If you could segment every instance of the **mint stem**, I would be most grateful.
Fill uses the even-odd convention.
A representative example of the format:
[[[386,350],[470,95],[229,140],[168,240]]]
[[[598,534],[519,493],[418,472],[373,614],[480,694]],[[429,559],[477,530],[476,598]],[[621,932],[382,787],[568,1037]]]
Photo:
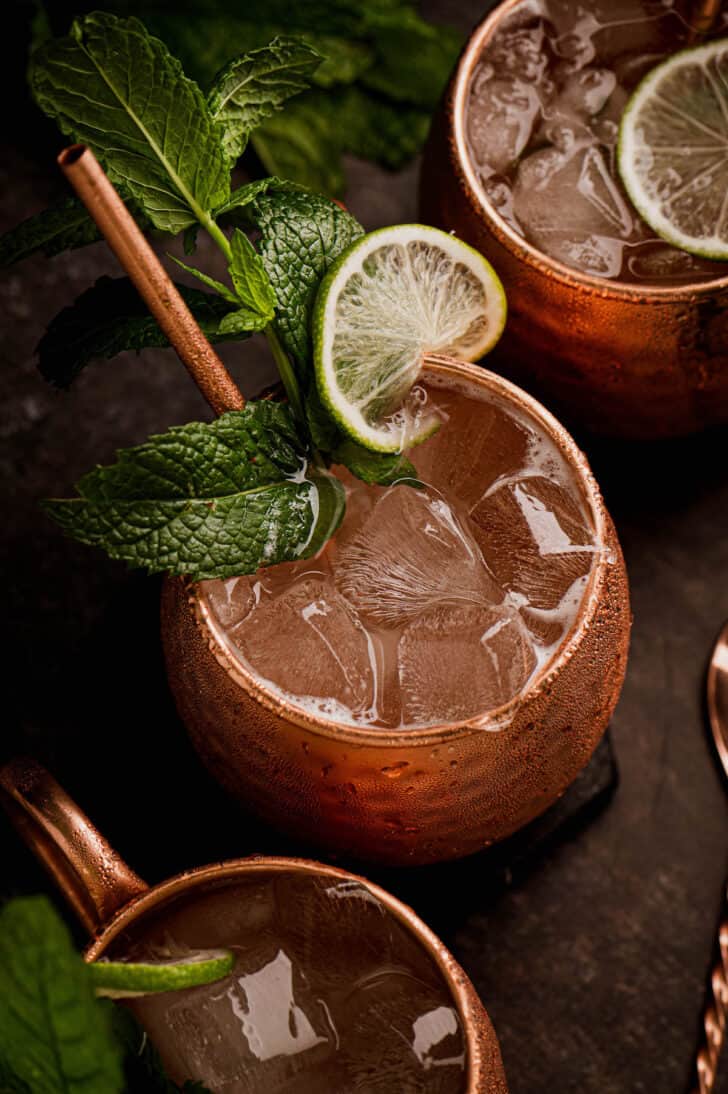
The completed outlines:
[[[275,360],[290,403],[295,415],[300,422],[305,423],[305,417],[297,381],[288,356],[284,349],[272,324],[270,322],[265,328],[265,335],[270,349]]]
[[[229,265],[233,258],[231,246],[227,238],[214,220],[210,217],[205,216],[201,221],[204,227],[219,247],[225,256]]]
[[[265,328],[265,335],[270,349],[275,361],[290,404],[298,420],[305,425],[306,421],[298,383],[289,358],[276,333],[271,322]],[[221,229],[211,217],[205,216],[202,221],[203,225],[225,256],[230,264],[233,258],[231,245]]]

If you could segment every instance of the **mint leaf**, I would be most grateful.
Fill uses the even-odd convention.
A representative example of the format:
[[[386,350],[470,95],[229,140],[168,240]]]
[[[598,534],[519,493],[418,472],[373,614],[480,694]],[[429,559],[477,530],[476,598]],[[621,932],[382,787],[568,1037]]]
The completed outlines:
[[[328,120],[332,130],[341,134],[343,151],[361,158],[371,160],[391,170],[398,170],[413,158],[422,147],[428,135],[431,119],[430,112],[389,102],[380,96],[369,93],[359,86],[343,89],[340,94],[328,96],[325,102],[320,102],[317,107]]]
[[[234,59],[218,75],[208,97],[209,111],[221,128],[223,150],[231,163],[236,161],[245,149],[250,132],[264,120],[279,110],[287,99],[305,89],[321,58],[315,50],[300,40],[292,38],[277,37],[266,46]]]
[[[294,179],[305,187],[332,196],[343,195],[345,182],[342,160],[343,135],[332,126],[330,119],[322,114],[311,101],[311,95],[306,95],[300,101],[290,105],[286,111],[270,119],[251,135],[251,144],[264,167],[269,173]]]
[[[231,238],[232,260],[229,270],[239,300],[244,306],[260,316],[262,326],[266,325],[273,317],[277,303],[275,294],[261,257],[245,234],[239,228],[235,228]]]
[[[373,12],[368,22],[368,27],[373,39],[376,62],[361,75],[364,85],[399,102],[409,103],[429,112],[436,107],[443,92],[463,44],[462,36],[449,27],[427,23],[411,8],[401,7],[396,9]]]
[[[45,507],[71,537],[103,548],[110,556],[153,571],[187,574],[195,580],[254,572],[258,567],[314,555],[339,524],[345,507],[343,484],[325,473],[306,472],[306,455],[297,436],[294,418],[288,405],[265,402],[249,403],[242,411],[229,412],[210,424],[194,423],[173,428],[142,445],[119,453],[117,464],[96,469],[79,481],[77,499],[48,501]]]
[[[7,1072],[29,1087],[33,1094],[118,1094],[123,1088],[120,1060],[105,1013],[97,1004],[84,963],[74,950],[68,931],[45,898],[32,897],[13,900],[0,911],[0,1056]]]
[[[238,305],[238,299],[235,293],[226,285],[193,266],[187,264],[180,259],[173,255],[168,253],[168,257],[186,272],[195,277],[212,289],[225,300],[234,305]]]
[[[278,301],[274,325],[284,347],[293,360],[300,377],[304,380],[310,373],[311,346],[310,323],[312,310],[320,281],[336,257],[364,232],[357,221],[337,204],[317,194],[301,190],[289,191],[272,191],[258,196],[250,208],[251,218],[260,231],[259,253]]]
[[[45,379],[59,387],[67,388],[87,363],[98,358],[111,358],[122,351],[169,346],[168,341],[130,281],[126,278],[102,277],[52,320],[38,346],[39,368]],[[243,336],[240,329],[230,330],[222,329],[226,317],[235,309],[218,297],[178,284],[178,289],[208,338],[215,342]]]
[[[196,84],[184,76],[181,66],[161,41],[150,36],[139,21],[97,12],[74,21],[69,36],[43,44],[32,57],[31,82],[36,100],[45,113],[56,119],[63,132],[91,146],[102,161],[112,182],[126,186],[157,228],[176,234],[198,220],[205,224],[210,210],[222,204],[229,195],[229,173],[220,142],[220,133]]]
[[[0,236],[0,267],[5,267],[22,260],[39,251],[49,258],[68,249],[81,247],[95,242],[102,237],[83,205],[78,199],[71,197],[27,219]]]
[[[82,247],[96,242],[103,237],[81,201],[74,197],[68,197],[20,223],[14,228],[0,236],[0,267],[6,267],[41,251],[46,257],[52,257],[67,250]],[[129,195],[121,187],[120,196],[142,230],[149,228],[149,220]]]
[[[218,332],[222,335],[227,335],[231,336],[263,330],[266,326],[268,321],[265,315],[245,307],[239,307],[226,315],[219,323]]]
[[[213,212],[216,220],[226,217],[234,224],[239,223],[244,226],[250,226],[253,222],[245,215],[245,209],[261,194],[273,190],[283,190],[288,191],[301,189],[299,185],[274,176],[269,176],[245,184],[231,193],[227,201]]]
[[[322,58],[322,62],[313,74],[313,83],[322,88],[328,88],[341,84],[350,84],[371,66],[374,58],[371,49],[363,42],[326,34],[322,35],[306,33],[302,37],[319,52]]]
[[[350,439],[345,439],[332,452],[333,461],[344,465],[355,476],[367,483],[385,486],[406,483],[412,486],[421,486],[417,471],[413,464],[401,454],[386,455],[366,449]]]

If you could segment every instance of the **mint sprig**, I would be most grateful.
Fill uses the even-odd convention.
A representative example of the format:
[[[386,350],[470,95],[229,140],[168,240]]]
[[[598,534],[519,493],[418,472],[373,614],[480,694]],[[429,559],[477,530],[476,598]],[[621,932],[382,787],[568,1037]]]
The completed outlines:
[[[97,1004],[87,970],[73,948],[69,933],[44,898],[22,898],[7,904],[0,913],[0,1076],[4,1073],[19,1085],[9,1089],[22,1090],[24,1086],[35,1094],[120,1094],[123,1088],[120,1053],[113,1039],[107,1013]]]
[[[121,20],[110,14],[97,12],[74,21],[68,37],[48,41],[35,52],[31,67],[31,86],[38,105],[73,139],[88,144],[101,159],[112,182],[126,187],[157,229],[178,233],[196,221],[208,225],[211,220],[209,213],[229,196],[229,173],[216,126],[207,109],[199,87],[186,77],[163,43],[149,34],[137,19]]]
[[[165,1075],[159,1056],[128,1010],[96,997],[87,965],[75,950],[66,926],[45,897],[21,897],[7,903],[0,912],[0,1094],[180,1094],[210,1094],[199,1082],[187,1082],[180,1088]]]
[[[78,483],[79,498],[46,502],[45,507],[66,532],[86,544],[103,547],[110,556],[154,572],[186,574],[196,580],[254,572],[260,567],[314,555],[339,526],[345,507],[345,491],[339,480],[319,469],[309,467],[290,406],[263,401],[222,416],[215,421],[175,427],[140,446],[120,452],[117,464],[92,470]]]
[[[90,145],[143,224],[184,236],[185,250],[194,250],[197,229],[205,229],[226,258],[228,285],[178,258],[173,260],[213,292],[182,291],[203,329],[214,342],[264,331],[288,398],[288,407],[255,403],[210,425],[195,423],[173,429],[119,455],[117,464],[96,469],[79,482],[77,498],[47,502],[46,511],[72,536],[134,566],[202,579],[254,572],[257,568],[314,554],[339,525],[346,504],[343,486],[325,470],[333,462],[342,462],[367,482],[413,481],[414,469],[404,460],[381,457],[346,443],[317,396],[312,368],[311,317],[320,282],[334,260],[363,230],[356,220],[335,202],[275,177],[230,190],[232,161],[262,119],[270,118],[290,96],[301,90],[319,62],[318,53],[305,43],[280,38],[226,65],[206,98],[161,41],[150,36],[140,21],[97,12],[75,20],[67,38],[46,40],[33,56],[32,83],[38,103],[69,135]],[[41,371],[56,384],[66,386],[90,359],[167,343],[123,280],[104,279],[54,320],[39,347]],[[58,230],[70,243],[87,237],[75,205]],[[29,254],[35,233],[27,224],[9,250]],[[55,246],[48,223],[36,225],[37,246]],[[260,234],[255,246],[245,233],[252,228]]]

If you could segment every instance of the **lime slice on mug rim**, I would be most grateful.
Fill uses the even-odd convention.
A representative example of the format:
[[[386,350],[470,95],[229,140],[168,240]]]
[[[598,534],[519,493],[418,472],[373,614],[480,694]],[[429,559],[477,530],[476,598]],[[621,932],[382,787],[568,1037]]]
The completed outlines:
[[[224,949],[197,950],[185,956],[152,962],[109,961],[103,958],[89,964],[88,968],[96,995],[112,998],[129,998],[170,991],[176,991],[211,983],[228,975],[234,967],[235,958],[232,951]]]
[[[630,97],[621,121],[618,145],[618,170],[629,197],[647,224],[670,244],[697,256],[724,261],[728,260],[728,39],[724,38],[673,55],[647,74]]]
[[[314,310],[313,331],[316,378],[320,397],[344,433],[368,449],[384,452],[399,452],[426,439],[440,425],[440,419],[416,397],[407,398],[418,377],[426,353],[444,353],[466,361],[477,361],[497,343],[507,318],[504,288],[490,264],[476,251],[449,233],[418,224],[388,227],[360,238],[339,256],[321,283]]]

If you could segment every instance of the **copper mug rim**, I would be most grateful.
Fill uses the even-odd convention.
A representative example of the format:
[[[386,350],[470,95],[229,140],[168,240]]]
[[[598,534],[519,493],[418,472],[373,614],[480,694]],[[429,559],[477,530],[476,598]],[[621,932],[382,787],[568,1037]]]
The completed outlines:
[[[519,707],[552,684],[579,647],[598,609],[607,566],[612,564],[607,551],[596,551],[588,582],[575,618],[560,645],[522,691],[500,707],[462,721],[422,727],[402,727],[392,730],[365,727],[322,717],[297,705],[246,668],[203,598],[191,592],[191,602],[198,626],[205,631],[211,653],[236,684],[263,706],[276,714],[316,735],[362,745],[397,747],[425,744],[439,745],[465,733],[502,730]],[[607,537],[607,516],[599,490],[585,455],[561,423],[537,400],[522,389],[492,371],[439,354],[427,354],[424,359],[426,377],[473,381],[481,388],[496,392],[536,421],[544,429],[574,473],[581,496],[587,506],[597,544],[605,544]]]
[[[471,161],[466,133],[465,120],[468,93],[472,74],[484,47],[503,19],[525,0],[502,0],[474,30],[459,60],[452,79],[451,116],[458,166],[464,177],[467,198],[488,221],[491,230],[505,248],[515,254],[520,260],[544,274],[597,296],[646,303],[678,302],[702,297],[713,298],[716,292],[728,288],[728,274],[707,281],[687,282],[679,286],[656,286],[632,284],[586,274],[546,255],[514,230],[489,201]]]
[[[0,800],[22,839],[47,870],[81,922],[93,936],[83,954],[85,961],[95,961],[133,921],[189,890],[219,881],[262,872],[289,872],[356,881],[372,893],[419,943],[439,970],[460,1018],[466,1054],[466,1094],[474,1094],[486,1088],[488,1065],[481,1050],[479,1032],[482,1017],[477,1013],[478,997],[443,942],[409,906],[378,885],[350,871],[311,860],[282,856],[251,856],[195,867],[149,887],[121,858],[50,773],[31,758],[18,758],[0,767]]]

